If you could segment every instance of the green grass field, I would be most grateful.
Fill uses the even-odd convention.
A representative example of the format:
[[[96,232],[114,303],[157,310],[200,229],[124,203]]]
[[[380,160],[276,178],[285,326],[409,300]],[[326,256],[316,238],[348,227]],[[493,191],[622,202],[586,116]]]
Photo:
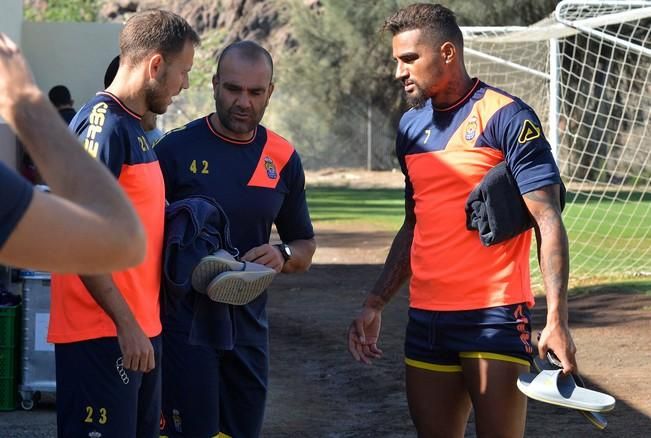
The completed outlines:
[[[568,195],[568,204],[564,214],[564,221],[569,234],[572,254],[577,256],[573,260],[573,268],[581,274],[594,274],[616,272],[634,273],[651,270],[650,254],[651,246],[651,196],[637,192],[624,192],[616,194],[594,194],[589,198],[574,194]]]
[[[402,223],[404,216],[404,191],[400,189],[359,189],[337,188],[316,187],[308,188],[307,195],[312,220],[316,222],[326,222],[349,223],[354,222],[372,224],[382,229],[397,231]]]
[[[632,192],[588,197],[575,194],[568,194],[566,207],[563,215],[570,241],[572,278],[577,279],[576,284],[589,284],[633,279],[634,273],[651,272],[651,195]],[[316,222],[326,223],[367,224],[379,229],[397,231],[402,223],[404,215],[403,189],[362,189],[313,187],[308,189],[308,201],[312,218]],[[632,281],[637,286],[651,290],[651,283],[647,281]],[[540,283],[537,267],[532,265],[533,283]],[[535,248],[531,263],[535,264]]]

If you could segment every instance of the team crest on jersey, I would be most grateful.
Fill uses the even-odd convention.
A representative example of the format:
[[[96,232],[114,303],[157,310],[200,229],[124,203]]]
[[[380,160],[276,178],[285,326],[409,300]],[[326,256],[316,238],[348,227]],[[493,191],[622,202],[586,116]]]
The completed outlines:
[[[101,438],[102,436],[103,435],[99,432],[97,431],[92,431],[88,433],[88,437],[91,438]]]
[[[271,179],[276,179],[277,177],[277,171],[273,160],[269,157],[268,156],[264,158],[264,165],[266,170],[267,176]]]
[[[477,118],[474,116],[469,119],[469,120],[465,127],[464,136],[465,140],[469,141],[473,139],[476,135],[478,125],[477,124]]]

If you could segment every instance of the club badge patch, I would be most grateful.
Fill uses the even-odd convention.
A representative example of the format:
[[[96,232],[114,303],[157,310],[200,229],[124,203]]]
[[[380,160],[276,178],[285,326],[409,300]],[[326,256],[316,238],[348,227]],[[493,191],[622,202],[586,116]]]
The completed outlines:
[[[477,122],[477,118],[473,115],[469,120],[465,127],[464,136],[465,140],[469,141],[475,138],[478,126]]]
[[[273,161],[270,157],[265,157],[264,160],[264,165],[266,170],[267,176],[271,179],[276,179],[277,177],[277,173],[275,165]]]
[[[536,126],[533,122],[528,119],[524,121],[521,132],[517,141],[522,144],[533,140],[541,137],[541,131],[540,127]]]

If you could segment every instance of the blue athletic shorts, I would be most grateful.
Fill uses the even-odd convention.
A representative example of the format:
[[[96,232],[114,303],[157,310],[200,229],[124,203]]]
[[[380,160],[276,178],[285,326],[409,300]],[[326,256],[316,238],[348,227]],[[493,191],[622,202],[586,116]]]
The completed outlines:
[[[236,345],[233,350],[219,350],[205,346],[189,345],[187,333],[166,329],[163,333],[163,344],[165,353],[163,357],[163,417],[161,421],[160,437],[177,437],[210,438],[214,437],[257,438],[261,433],[268,383],[268,349],[266,345],[258,346]]]
[[[405,361],[407,365],[432,371],[449,372],[461,372],[460,358],[482,358],[506,361],[529,366],[532,359],[530,312],[526,304],[514,304],[505,306],[465,311],[432,311],[410,308],[405,340]]]
[[[122,355],[117,338],[102,338],[78,342],[55,344],[57,429],[59,438],[76,437],[100,437],[104,438],[121,437],[158,438],[161,413],[161,337],[150,338],[154,348],[156,366],[152,371],[145,373],[127,370],[122,367]]]

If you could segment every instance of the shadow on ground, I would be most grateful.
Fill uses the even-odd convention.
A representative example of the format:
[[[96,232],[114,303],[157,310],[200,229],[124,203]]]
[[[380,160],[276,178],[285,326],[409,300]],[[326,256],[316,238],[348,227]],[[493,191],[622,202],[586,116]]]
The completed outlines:
[[[408,302],[405,288],[384,311],[380,344],[385,356],[370,367],[355,363],[346,351],[345,332],[368,290],[381,270],[381,265],[318,264],[307,274],[280,277],[272,287],[269,303],[271,335],[271,389],[264,431],[265,437],[414,437],[415,433],[408,414],[404,390],[403,344]],[[646,383],[651,372],[650,348],[644,337],[651,327],[651,296],[603,292],[578,296],[571,298],[571,318],[574,336],[579,349],[579,363],[588,387],[613,394],[618,400],[616,407],[607,417],[610,425],[601,433],[577,412],[533,401],[529,403],[526,436],[535,438],[592,436],[615,437],[649,437],[651,432],[651,389]],[[541,330],[545,319],[545,302],[541,297],[533,313],[534,331]],[[466,437],[476,436],[471,418]]]
[[[408,302],[406,289],[402,290],[384,311],[381,344],[385,356],[370,367],[355,363],[346,351],[345,334],[366,293],[381,270],[381,264],[315,264],[309,273],[290,276],[280,275],[270,289],[269,306],[271,349],[270,390],[263,437],[414,437],[415,433],[409,417],[404,391],[403,342]],[[571,318],[581,371],[589,387],[611,393],[619,400],[615,410],[607,416],[611,425],[601,433],[588,423],[579,413],[532,401],[529,406],[526,436],[534,438],[565,437],[647,437],[651,435],[651,388],[648,382],[651,375],[651,348],[646,335],[651,332],[651,298],[645,295],[616,293],[600,288],[600,293],[575,296],[571,300]],[[55,436],[55,416],[51,404],[40,404],[31,412],[17,411],[0,413],[0,438],[50,438]],[[534,330],[541,330],[544,319],[545,299],[540,299],[534,311]],[[465,437],[475,437],[472,419]]]

